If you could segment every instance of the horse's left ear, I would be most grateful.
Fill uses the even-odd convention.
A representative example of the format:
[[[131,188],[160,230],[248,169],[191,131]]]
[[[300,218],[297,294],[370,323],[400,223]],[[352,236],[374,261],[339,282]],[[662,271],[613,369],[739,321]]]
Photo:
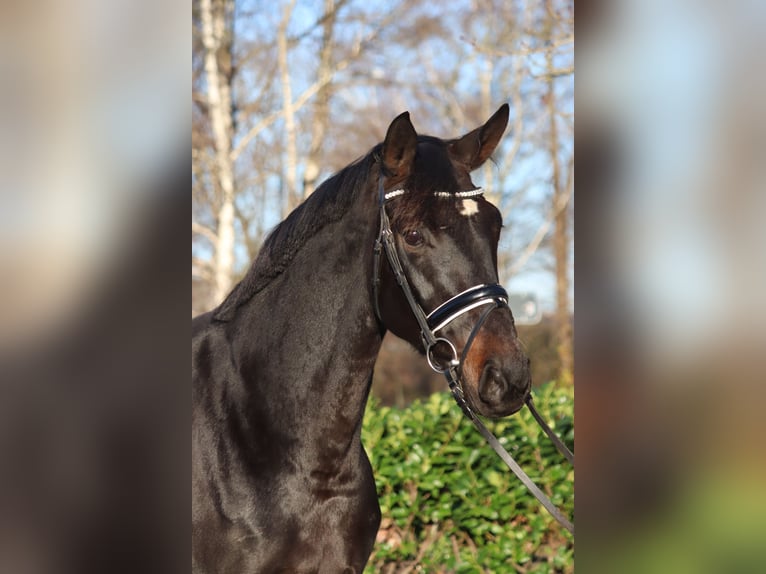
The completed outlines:
[[[469,172],[481,166],[492,154],[496,148],[507,126],[509,117],[509,107],[507,103],[502,105],[486,123],[451,143],[449,147],[450,154],[454,159],[467,167]]]

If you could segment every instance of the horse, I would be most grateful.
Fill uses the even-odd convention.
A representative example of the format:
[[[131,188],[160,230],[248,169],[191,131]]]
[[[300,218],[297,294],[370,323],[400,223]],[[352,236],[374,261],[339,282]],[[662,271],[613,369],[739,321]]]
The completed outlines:
[[[195,574],[282,573],[362,573],[371,553],[381,518],[372,468],[361,441],[361,427],[374,367],[384,334],[389,331],[413,345],[432,362],[447,361],[470,340],[470,351],[461,363],[462,391],[471,410],[493,419],[513,414],[523,406],[531,388],[529,361],[518,339],[512,314],[506,304],[482,319],[480,332],[471,329],[481,309],[466,305],[443,322],[435,346],[423,346],[421,327],[410,305],[426,310],[451,309],[455,293],[474,293],[477,285],[498,287],[497,250],[503,217],[472,182],[470,174],[489,159],[507,128],[509,109],[506,103],[482,125],[458,138],[447,140],[416,133],[407,111],[396,117],[388,127],[384,141],[328,179],[270,233],[246,275],[216,309],[192,319],[192,567]],[[380,241],[385,227],[392,253],[380,263]],[[391,255],[400,262],[392,270]]]

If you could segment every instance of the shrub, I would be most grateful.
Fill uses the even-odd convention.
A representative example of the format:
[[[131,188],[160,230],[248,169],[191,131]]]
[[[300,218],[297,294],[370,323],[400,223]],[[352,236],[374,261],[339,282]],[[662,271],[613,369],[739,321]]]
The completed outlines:
[[[366,572],[413,572],[496,573],[522,571],[533,573],[573,572],[573,538],[546,511],[507,468],[462,413],[448,393],[437,393],[404,409],[382,407],[373,400],[365,415],[362,437],[374,470],[383,518],[377,541]],[[539,428],[526,408],[512,417],[498,421],[489,421],[487,425],[530,476],[566,514],[572,516],[574,499],[573,470]],[[573,416],[573,389],[548,384],[535,390],[535,405],[571,449],[574,439]]]

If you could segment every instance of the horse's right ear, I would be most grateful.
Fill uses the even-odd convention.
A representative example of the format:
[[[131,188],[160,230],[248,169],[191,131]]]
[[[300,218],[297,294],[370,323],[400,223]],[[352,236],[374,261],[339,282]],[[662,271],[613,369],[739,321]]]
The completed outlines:
[[[405,177],[409,174],[416,151],[417,145],[417,135],[409,117],[409,112],[404,112],[395,118],[388,128],[382,148],[382,162],[389,176],[397,179]]]
[[[451,156],[466,167],[469,172],[478,168],[491,156],[503,136],[509,120],[509,106],[505,102],[485,124],[458,139],[451,142],[449,147]]]

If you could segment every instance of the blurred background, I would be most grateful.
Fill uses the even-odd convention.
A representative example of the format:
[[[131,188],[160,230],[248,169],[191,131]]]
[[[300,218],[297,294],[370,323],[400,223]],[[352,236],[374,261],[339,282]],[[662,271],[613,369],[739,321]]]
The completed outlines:
[[[763,218],[766,213],[766,83],[760,71],[766,47],[766,4],[751,1],[715,2],[620,0],[578,4],[577,183],[578,188],[577,247],[577,420],[579,455],[577,476],[578,566],[588,572],[765,572],[766,494],[765,407],[766,236]]]
[[[347,0],[283,1],[267,5],[251,0],[195,0],[193,7],[192,241],[192,315],[216,307],[247,269],[269,231],[327,177],[365,153],[383,138],[389,122],[407,109],[418,132],[452,139],[480,125],[505,101],[512,107],[509,128],[495,156],[473,178],[502,212],[505,226],[499,251],[500,280],[513,295],[514,314],[532,359],[535,384],[556,380],[572,385],[573,261],[572,226],[574,174],[574,18],[572,2],[557,0],[523,2],[468,0],[441,5],[417,0],[387,2]],[[445,385],[406,344],[389,336],[380,355],[373,392],[387,404],[404,405]]]
[[[165,573],[188,570],[189,488],[188,298],[188,140],[191,121],[188,10],[187,2],[139,0],[49,2],[0,2],[0,468],[0,572],[11,574]]]

